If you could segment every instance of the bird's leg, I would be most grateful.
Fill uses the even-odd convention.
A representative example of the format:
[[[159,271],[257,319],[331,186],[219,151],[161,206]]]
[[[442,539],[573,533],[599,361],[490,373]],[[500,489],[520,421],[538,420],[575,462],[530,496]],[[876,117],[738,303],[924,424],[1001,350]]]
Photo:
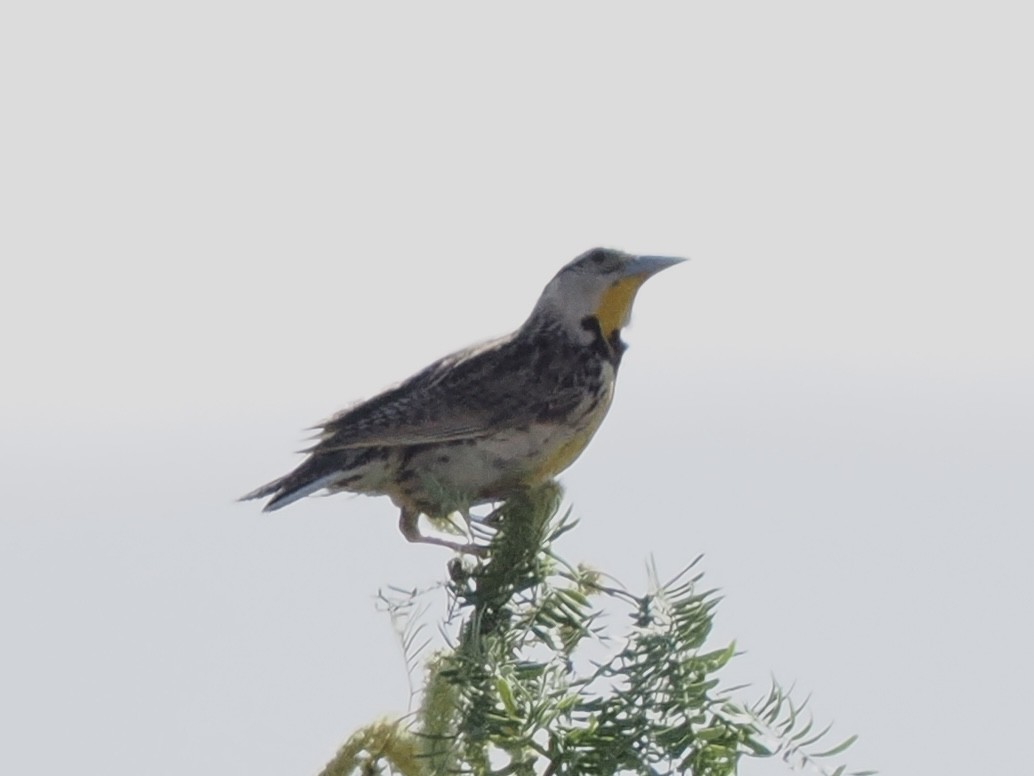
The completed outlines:
[[[462,544],[435,537],[423,535],[419,528],[419,510],[403,507],[400,512],[399,525],[400,531],[408,541],[431,544],[447,547],[455,551],[474,555],[483,556],[487,548],[473,544]]]

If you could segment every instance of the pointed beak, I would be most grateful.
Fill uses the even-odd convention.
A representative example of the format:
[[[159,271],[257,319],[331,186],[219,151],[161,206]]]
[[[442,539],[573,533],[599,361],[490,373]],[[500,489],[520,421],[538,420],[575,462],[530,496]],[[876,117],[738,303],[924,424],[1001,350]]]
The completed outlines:
[[[687,260],[683,258],[673,257],[643,255],[631,258],[625,263],[622,273],[625,277],[641,277],[645,279],[667,268],[674,266]]]

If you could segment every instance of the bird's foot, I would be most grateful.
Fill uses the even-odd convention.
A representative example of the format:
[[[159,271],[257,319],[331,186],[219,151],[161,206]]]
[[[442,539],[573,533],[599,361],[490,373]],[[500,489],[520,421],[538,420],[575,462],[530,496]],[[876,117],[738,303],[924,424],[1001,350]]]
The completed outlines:
[[[400,513],[399,526],[401,532],[409,542],[431,544],[448,548],[454,551],[479,557],[486,557],[488,547],[471,542],[461,543],[434,536],[423,535],[419,527],[419,511],[403,508]],[[469,529],[473,521],[468,510],[461,512]]]
[[[475,526],[484,526],[490,528],[497,527],[501,522],[503,510],[505,504],[497,504],[491,511],[484,515],[471,514],[468,508],[460,513],[463,517],[468,527]]]

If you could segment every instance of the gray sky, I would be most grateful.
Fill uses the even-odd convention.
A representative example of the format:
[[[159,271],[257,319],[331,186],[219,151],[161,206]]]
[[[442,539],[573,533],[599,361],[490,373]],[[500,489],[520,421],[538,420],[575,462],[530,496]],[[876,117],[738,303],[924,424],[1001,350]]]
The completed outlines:
[[[305,501],[272,516],[233,499],[294,465],[305,427],[456,348],[518,326],[553,273],[576,253],[598,244],[694,259],[648,282],[638,300],[616,402],[596,441],[562,479],[581,525],[558,549],[642,588],[647,557],[672,574],[701,552],[708,582],[724,589],[715,644],[734,638],[745,651],[727,677],[766,685],[770,674],[812,696],[816,716],[861,737],[847,761],[888,774],[1006,772],[1029,733],[1034,433],[1032,150],[1030,12],[1019,4],[928,3],[688,5],[524,4],[519,11],[469,4],[355,6],[212,2],[145,6],[129,3],[25,5],[0,11],[1,331],[0,453],[6,504],[0,524],[0,773],[312,774],[357,725],[406,708],[407,692],[396,637],[372,600],[381,585],[421,586],[441,577],[448,552],[403,541],[388,501],[343,497]],[[743,770],[749,774],[785,773],[777,762]]]

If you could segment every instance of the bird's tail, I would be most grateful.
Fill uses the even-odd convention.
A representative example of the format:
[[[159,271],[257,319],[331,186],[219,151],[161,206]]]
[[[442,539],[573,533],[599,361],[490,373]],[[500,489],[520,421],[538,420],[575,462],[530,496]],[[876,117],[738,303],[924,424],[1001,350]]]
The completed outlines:
[[[335,463],[317,458],[310,458],[290,473],[266,484],[242,496],[239,501],[257,499],[273,496],[262,509],[266,512],[275,511],[332,484],[346,475]]]

